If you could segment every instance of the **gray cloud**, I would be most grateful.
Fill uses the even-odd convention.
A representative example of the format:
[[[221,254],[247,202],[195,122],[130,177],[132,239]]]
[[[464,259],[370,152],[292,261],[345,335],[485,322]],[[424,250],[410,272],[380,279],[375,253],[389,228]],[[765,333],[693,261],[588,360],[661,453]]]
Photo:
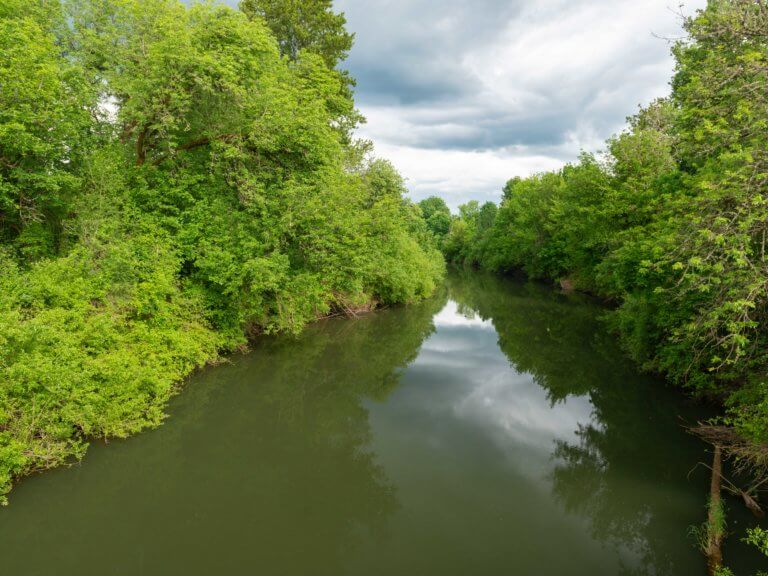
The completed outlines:
[[[365,102],[382,102],[408,104],[443,101],[472,94],[478,79],[469,71],[461,67],[456,60],[469,45],[490,44],[504,30],[507,21],[519,13],[523,0],[446,0],[439,2],[432,0],[338,0],[334,5],[346,13],[351,29],[357,33],[356,46],[346,64],[359,79],[359,96]]]
[[[581,150],[597,151],[607,138],[624,127],[626,117],[655,98],[666,94],[673,66],[668,43],[658,37],[680,37],[680,21],[670,8],[672,0],[483,0],[471,2],[464,0],[336,0],[335,8],[344,11],[357,40],[346,66],[358,80],[357,103],[370,120],[360,133],[370,139],[406,173],[416,199],[432,193],[443,194],[453,206],[468,199],[498,197],[503,182],[511,176],[549,169],[575,159]],[[687,0],[688,13],[704,5],[705,0]]]
[[[606,135],[618,128],[639,103],[657,95],[669,71],[668,44],[652,35],[677,26],[673,15],[654,1],[658,17],[638,22],[633,30],[625,17],[635,2],[588,0],[538,2],[485,0],[479,2],[412,0],[338,0],[335,6],[345,11],[351,28],[357,33],[357,42],[347,65],[358,81],[358,103],[363,107],[399,107],[401,117],[412,125],[391,141],[418,147],[476,150],[525,145],[534,147],[563,145],[578,130]],[[419,116],[412,110],[432,106],[439,112],[431,117]],[[540,45],[536,46],[537,30],[541,32]],[[616,38],[616,29],[621,29],[622,37]],[[573,51],[585,53],[574,58]],[[664,63],[660,75],[657,64]]]

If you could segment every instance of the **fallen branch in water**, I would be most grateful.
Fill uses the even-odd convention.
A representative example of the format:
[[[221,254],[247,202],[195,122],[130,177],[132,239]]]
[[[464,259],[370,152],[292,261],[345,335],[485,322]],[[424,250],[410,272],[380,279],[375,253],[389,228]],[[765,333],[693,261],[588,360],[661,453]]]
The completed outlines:
[[[759,519],[763,519],[766,515],[756,499],[759,489],[768,483],[768,445],[755,443],[745,439],[738,434],[731,428],[724,426],[705,425],[701,424],[688,430],[716,447],[720,447],[724,455],[732,460],[737,473],[746,473],[754,477],[753,484],[746,489],[741,489],[731,482],[721,476],[727,484],[727,488],[732,494],[741,497],[748,509]]]
[[[753,442],[741,436],[732,427],[700,424],[697,426],[689,429],[689,431],[711,444],[721,446],[726,456],[732,459],[737,471],[742,472],[750,471],[763,478],[768,470],[768,444]]]
[[[706,528],[706,546],[704,551],[707,557],[709,576],[716,576],[723,564],[722,549],[722,544],[725,534],[725,520],[721,494],[722,462],[722,448],[718,445],[714,445],[714,451],[707,521]]]

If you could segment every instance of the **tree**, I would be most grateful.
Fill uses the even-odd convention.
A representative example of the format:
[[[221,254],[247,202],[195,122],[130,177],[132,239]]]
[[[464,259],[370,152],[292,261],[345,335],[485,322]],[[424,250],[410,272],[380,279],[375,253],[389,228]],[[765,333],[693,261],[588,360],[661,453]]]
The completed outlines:
[[[298,60],[302,51],[312,52],[321,56],[329,68],[334,68],[346,58],[354,42],[354,35],[346,30],[346,19],[343,13],[334,13],[332,7],[332,0],[242,0],[239,8],[251,18],[262,17],[278,40],[281,54],[292,60]]]
[[[81,150],[87,135],[89,99],[78,66],[64,58],[61,38],[57,34],[63,27],[63,17],[58,2],[40,2],[3,5],[0,13],[0,240],[11,241],[29,258],[38,258],[49,254],[55,249],[60,237],[62,220],[66,215],[78,182],[75,171]]]
[[[346,77],[308,47],[294,60],[281,57],[277,41],[265,21],[213,2],[185,4],[179,0],[65,0],[66,16],[59,0],[0,1],[0,504],[16,478],[84,455],[88,437],[123,437],[161,423],[166,402],[190,372],[261,333],[298,332],[317,317],[418,300],[432,294],[444,271],[442,259],[416,207],[406,199],[403,177],[386,161],[363,162],[365,146],[352,144],[346,134],[355,111]],[[307,5],[328,8],[330,4],[294,4],[302,16]]]
[[[514,195],[516,187],[521,183],[523,179],[519,177],[514,177],[506,182],[505,186],[503,187],[502,194],[503,201],[509,200]]]
[[[484,233],[493,228],[498,211],[498,206],[494,203],[489,201],[483,204],[480,209],[477,218],[479,232]]]
[[[338,70],[339,63],[345,60],[354,42],[354,34],[347,32],[345,15],[332,12],[332,0],[242,0],[240,8],[250,19],[264,22],[277,40],[281,55],[298,65],[299,74],[309,79],[311,85],[326,88],[316,98],[324,100],[331,115],[330,122],[338,131],[347,147],[351,149],[353,144],[353,132],[357,126],[366,120],[354,107],[353,94],[354,80],[346,70]],[[319,68],[334,70],[331,75]],[[318,73],[323,79],[323,83],[317,82]]]
[[[386,198],[397,199],[399,202],[407,192],[404,180],[392,163],[383,159],[372,159],[368,163],[364,172],[363,177],[370,196],[369,202],[372,205]]]
[[[443,238],[449,233],[451,222],[451,215],[450,210],[444,200],[439,197],[433,196],[419,202],[419,207],[430,231],[439,239]]]
[[[744,401],[733,407],[736,422],[753,438],[768,439],[768,405],[764,367],[768,361],[768,305],[766,243],[768,236],[768,203],[764,194],[768,178],[768,95],[755,87],[768,85],[768,7],[764,0],[711,1],[705,10],[685,22],[690,39],[675,46],[677,70],[673,83],[673,99],[679,110],[674,124],[681,164],[690,174],[691,200],[675,204],[675,216],[679,226],[675,242],[660,264],[672,270],[675,282],[667,286],[666,297],[691,313],[685,324],[675,327],[669,337],[676,351],[662,361],[679,363],[684,350],[695,359],[682,374],[686,380],[703,371],[724,381],[744,379],[747,374],[757,371],[744,391]]]
[[[421,208],[423,217],[428,221],[434,214],[439,213],[450,215],[450,210],[446,203],[442,198],[436,196],[432,196],[419,202],[419,207]]]

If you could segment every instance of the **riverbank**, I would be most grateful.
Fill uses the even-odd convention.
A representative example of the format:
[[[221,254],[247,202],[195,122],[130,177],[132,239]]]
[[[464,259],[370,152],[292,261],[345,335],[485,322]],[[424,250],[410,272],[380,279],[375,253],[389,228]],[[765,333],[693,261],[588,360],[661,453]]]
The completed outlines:
[[[70,261],[60,268],[67,278],[51,278],[50,270],[44,269],[45,286],[39,286],[40,277],[32,273],[13,275],[6,273],[0,283],[6,297],[23,293],[26,305],[33,309],[40,306],[36,313],[10,308],[2,315],[4,358],[15,359],[0,372],[0,406],[4,406],[0,460],[0,503],[7,504],[7,496],[13,485],[25,476],[82,460],[91,440],[125,438],[161,425],[166,417],[166,406],[171,397],[180,392],[190,377],[199,369],[220,362],[222,355],[232,351],[231,345],[205,321],[199,306],[178,290],[164,296],[163,322],[158,326],[157,317],[147,320],[135,318],[136,308],[129,307],[124,299],[113,302],[88,300],[78,305],[53,303],[50,289],[72,283],[74,263]],[[355,317],[377,308],[376,300],[371,298],[364,304],[359,296],[353,299],[337,297],[323,304],[313,321],[345,315]],[[250,327],[245,332],[258,340],[263,331]],[[236,349],[242,351],[248,346],[243,339]],[[80,290],[89,281],[81,276]]]
[[[194,576],[251,565],[261,572],[290,576],[387,575],[413,571],[429,576],[496,574],[513,564],[528,575],[614,576],[623,568],[637,574],[704,574],[705,561],[686,531],[703,520],[710,473],[695,463],[708,458],[703,444],[680,425],[708,417],[708,412],[662,381],[639,373],[623,356],[615,340],[599,319],[604,310],[588,298],[480,273],[448,276],[446,287],[422,303],[384,310],[355,319],[336,318],[310,325],[299,336],[279,335],[261,337],[249,353],[195,374],[184,392],[171,401],[168,420],[159,429],[122,441],[94,444],[82,464],[27,479],[13,491],[11,505],[0,513],[0,549],[6,569],[15,574],[54,573],[58,575],[109,574],[112,566],[149,576],[180,572]],[[724,556],[740,574],[752,574],[761,567],[758,552],[734,538],[725,541]],[[751,516],[725,493],[732,529],[752,525]],[[564,554],[551,554],[553,537]]]
[[[74,1],[0,3],[0,178],[0,503],[17,478],[84,457],[88,438],[122,438],[161,424],[168,399],[191,372],[244,345],[256,334],[297,333],[317,317],[369,307],[372,302],[387,306],[419,301],[431,295],[443,277],[444,262],[394,166],[352,137],[361,117],[354,107],[351,76],[337,68],[353,42],[330,3],[313,4],[310,13],[336,23],[289,55],[280,48],[297,44],[279,35],[288,32],[245,2],[241,11],[218,3],[185,3],[175,0]]]

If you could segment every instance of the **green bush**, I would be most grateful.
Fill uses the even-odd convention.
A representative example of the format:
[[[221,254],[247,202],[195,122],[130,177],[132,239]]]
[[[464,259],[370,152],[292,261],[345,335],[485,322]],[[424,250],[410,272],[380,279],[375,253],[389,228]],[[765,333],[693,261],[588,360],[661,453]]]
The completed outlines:
[[[445,267],[435,239],[405,196],[404,182],[390,163],[365,157],[366,146],[352,141],[351,132],[360,118],[352,102],[349,75],[334,68],[352,41],[328,3],[316,3],[303,21],[311,30],[283,26],[285,14],[248,2],[244,13],[208,2],[188,7],[178,0],[73,0],[30,2],[0,0],[0,84],[12,90],[0,90],[0,500],[18,477],[83,456],[88,437],[123,437],[162,423],[166,401],[192,371],[263,332],[298,332],[309,322],[333,312],[416,301],[433,293]],[[286,52],[287,40],[273,34],[298,32],[307,45]]]

